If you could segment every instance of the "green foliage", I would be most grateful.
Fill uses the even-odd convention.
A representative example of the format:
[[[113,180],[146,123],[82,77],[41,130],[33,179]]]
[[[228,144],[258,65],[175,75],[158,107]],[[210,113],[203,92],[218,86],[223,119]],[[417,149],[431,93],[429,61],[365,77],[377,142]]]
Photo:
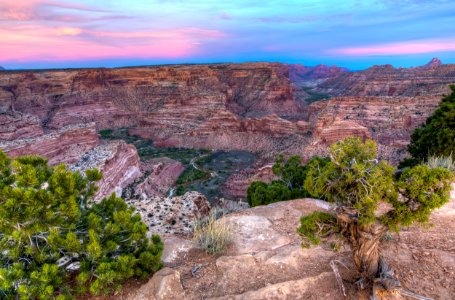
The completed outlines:
[[[276,202],[311,196],[303,186],[309,168],[318,165],[324,165],[329,162],[326,158],[314,157],[305,165],[303,165],[299,156],[292,156],[286,160],[281,154],[277,159],[272,169],[275,175],[280,179],[268,184],[258,181],[252,183],[248,189],[246,199],[249,205],[252,206],[264,205]]]
[[[453,178],[453,174],[448,170],[441,167],[431,168],[425,165],[418,165],[418,166],[405,170],[401,175],[396,184],[400,192],[401,197],[397,198],[388,198],[389,202],[393,205],[393,210],[383,217],[383,222],[388,225],[393,229],[397,230],[399,226],[407,226],[411,224],[415,221],[422,223],[428,221],[431,211],[442,206],[448,202],[451,185]]]
[[[99,134],[102,139],[106,139],[110,138],[113,134],[113,130],[111,129],[104,129],[106,130],[101,130],[100,129]]]
[[[386,162],[382,161],[378,162],[376,158],[376,143],[371,140],[367,140],[364,144],[360,138],[348,138],[343,141],[337,142],[330,147],[330,152],[331,162],[327,164],[322,168],[313,168],[309,170],[305,183],[305,188],[311,193],[323,197],[331,202],[335,202],[341,205],[354,208],[358,211],[360,223],[368,224],[374,222],[375,218],[374,213],[377,207],[378,202],[385,198],[396,197],[395,188],[393,182],[393,176],[395,169]]]
[[[386,201],[392,204],[393,210],[380,218],[383,223],[394,229],[398,229],[398,226],[407,226],[414,222],[426,222],[432,210],[441,206],[449,200],[450,194],[450,184],[453,179],[453,175],[449,170],[439,167],[432,168],[425,165],[420,165],[407,169],[395,180],[395,169],[387,163],[376,159],[376,145],[374,141],[368,140],[364,143],[358,138],[348,138],[343,141],[337,142],[330,147],[331,162],[322,167],[316,166],[309,168],[305,182],[305,188],[313,194],[325,197],[328,201],[335,202],[341,206],[356,210],[359,224],[370,224],[376,221],[375,211],[379,202]]]
[[[192,166],[188,166],[184,171],[179,177],[176,182],[176,184],[181,185],[179,184],[184,184],[188,183],[205,178],[211,175],[207,172],[196,169]]]
[[[301,226],[296,230],[299,234],[307,238],[310,243],[314,245],[318,245],[321,239],[329,234],[335,230],[335,232],[337,227],[336,224],[337,220],[334,216],[328,213],[316,211],[306,216],[302,216],[300,220]]]
[[[414,160],[419,162],[425,160],[428,155],[441,155],[448,156],[455,153],[455,85],[451,85],[452,93],[444,97],[437,110],[428,118],[423,126],[415,130],[411,138],[411,142],[408,147],[408,150]]]
[[[95,294],[106,293],[118,288],[121,282],[132,277],[145,277],[162,267],[160,260],[163,245],[158,235],[149,240],[146,236],[147,227],[125,202],[114,195],[97,203],[89,203],[96,191],[96,181],[101,180],[101,174],[96,170],[88,170],[84,177],[80,173],[67,170],[64,165],[49,167],[46,160],[33,156],[19,158],[12,162],[0,150],[0,181],[2,185],[0,196],[0,299],[62,299],[71,298],[74,294],[89,292]]]

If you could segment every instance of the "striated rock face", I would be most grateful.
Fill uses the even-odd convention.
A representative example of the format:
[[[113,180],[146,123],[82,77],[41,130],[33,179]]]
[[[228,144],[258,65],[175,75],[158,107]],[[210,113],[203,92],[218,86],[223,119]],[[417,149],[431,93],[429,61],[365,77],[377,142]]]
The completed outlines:
[[[11,157],[34,154],[42,156],[48,159],[50,164],[53,165],[60,163],[73,163],[79,160],[82,154],[97,145],[99,141],[94,122],[86,124],[69,125],[57,130],[52,131],[46,134],[38,135],[40,131],[29,131],[25,130],[27,137],[13,140],[0,141],[0,148]]]
[[[317,87],[318,91],[334,96],[404,96],[413,97],[433,95],[441,95],[449,92],[448,85],[455,83],[455,65],[451,64],[443,65],[438,59],[434,59],[425,66],[413,68],[399,68],[397,69],[390,65],[375,66],[363,71],[345,73],[325,81]]]
[[[310,123],[315,124],[314,136],[329,144],[349,135],[354,135],[366,138],[371,137],[378,141],[379,145],[380,154],[382,158],[387,158],[393,161],[398,161],[406,155],[405,148],[409,142],[410,136],[414,130],[423,123],[436,108],[440,101],[440,97],[428,96],[424,97],[337,97],[327,101],[313,103],[310,108],[311,113]]]
[[[344,73],[349,72],[349,70],[345,68],[335,66],[319,65],[313,67],[309,67],[298,64],[289,64],[289,70],[290,78],[293,82],[302,83],[305,85],[310,86],[324,81],[330,78],[334,78],[339,76]]]
[[[0,114],[0,141],[9,141],[14,140],[35,137],[44,134],[44,132],[41,126],[39,119],[35,116],[18,112],[9,111],[9,112]]]
[[[79,161],[68,168],[82,172],[88,169],[97,168],[103,173],[103,178],[98,184],[99,189],[95,197],[95,201],[98,201],[105,197],[110,196],[114,191],[118,196],[122,195],[122,191],[135,180],[141,176],[139,156],[135,147],[122,141],[110,141],[100,145],[83,154]]]
[[[76,124],[94,122],[97,129],[128,127],[130,132],[155,141],[154,145],[225,150],[243,150],[255,152],[264,157],[273,158],[277,152],[309,155],[323,151],[328,144],[350,135],[376,138],[384,149],[383,154],[387,159],[398,151],[403,152],[411,132],[434,110],[442,94],[447,92],[447,84],[455,82],[455,65],[442,65],[434,59],[428,66],[405,69],[396,69],[390,66],[376,66],[364,71],[350,72],[342,68],[322,66],[309,67],[271,63],[228,64],[212,65],[187,65],[110,69],[64,70],[36,72],[5,72],[0,75],[0,111],[7,115],[1,118],[2,129],[0,133],[2,140],[14,140],[26,137],[36,137],[53,130]],[[304,101],[308,96],[299,85],[312,86],[315,91],[341,97],[329,101],[313,103],[310,107]]]
[[[185,168],[181,162],[167,158],[160,158],[156,159],[153,159],[141,164],[141,170],[146,174],[136,183],[138,184],[131,187],[135,190],[131,192],[134,198],[146,199],[152,197],[165,197],[170,189],[174,184]]]
[[[230,196],[235,199],[236,198],[244,198],[247,190],[251,183],[255,181],[261,181],[269,183],[277,178],[273,173],[272,168],[273,164],[268,164],[258,169],[254,169],[242,170],[239,172],[231,175],[226,181],[221,188],[225,194]]]

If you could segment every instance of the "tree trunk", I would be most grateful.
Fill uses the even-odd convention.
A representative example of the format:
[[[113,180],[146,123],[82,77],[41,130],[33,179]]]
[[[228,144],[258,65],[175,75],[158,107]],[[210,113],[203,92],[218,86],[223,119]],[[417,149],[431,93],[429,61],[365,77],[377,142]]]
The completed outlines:
[[[363,279],[370,283],[379,276],[381,258],[379,248],[380,240],[382,236],[387,230],[387,228],[381,224],[377,223],[366,225],[358,224],[357,213],[353,210],[341,208],[337,214],[337,218],[342,230],[342,234],[346,237],[350,244],[354,262]]]

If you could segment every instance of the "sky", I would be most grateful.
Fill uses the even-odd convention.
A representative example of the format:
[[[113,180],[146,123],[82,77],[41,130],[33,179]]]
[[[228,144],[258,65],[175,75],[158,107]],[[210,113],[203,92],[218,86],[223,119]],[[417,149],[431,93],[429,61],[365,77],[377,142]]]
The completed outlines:
[[[455,63],[455,0],[332,0],[320,1],[298,0],[232,0],[216,1],[188,0],[0,0],[0,65],[8,69],[95,67],[108,67],[184,63],[210,63],[264,61],[304,64],[310,66],[319,64],[338,65],[355,70],[363,69],[376,64],[391,64],[398,68],[425,64],[434,57],[438,57],[445,63]]]

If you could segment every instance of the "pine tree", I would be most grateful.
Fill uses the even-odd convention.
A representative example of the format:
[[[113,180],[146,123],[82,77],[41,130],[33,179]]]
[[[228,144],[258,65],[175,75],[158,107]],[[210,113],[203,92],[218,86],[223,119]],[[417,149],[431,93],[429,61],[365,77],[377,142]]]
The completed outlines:
[[[96,182],[101,179],[101,174],[96,170],[88,170],[84,175],[67,170],[65,166],[50,167],[44,159],[34,156],[19,157],[13,162],[0,150],[0,299],[64,299],[71,298],[76,294],[89,292],[93,294],[105,293],[118,289],[123,281],[132,277],[147,277],[161,267],[160,259],[163,245],[158,235],[149,240],[146,236],[147,228],[138,215],[114,194],[98,203],[91,201],[97,189]]]

